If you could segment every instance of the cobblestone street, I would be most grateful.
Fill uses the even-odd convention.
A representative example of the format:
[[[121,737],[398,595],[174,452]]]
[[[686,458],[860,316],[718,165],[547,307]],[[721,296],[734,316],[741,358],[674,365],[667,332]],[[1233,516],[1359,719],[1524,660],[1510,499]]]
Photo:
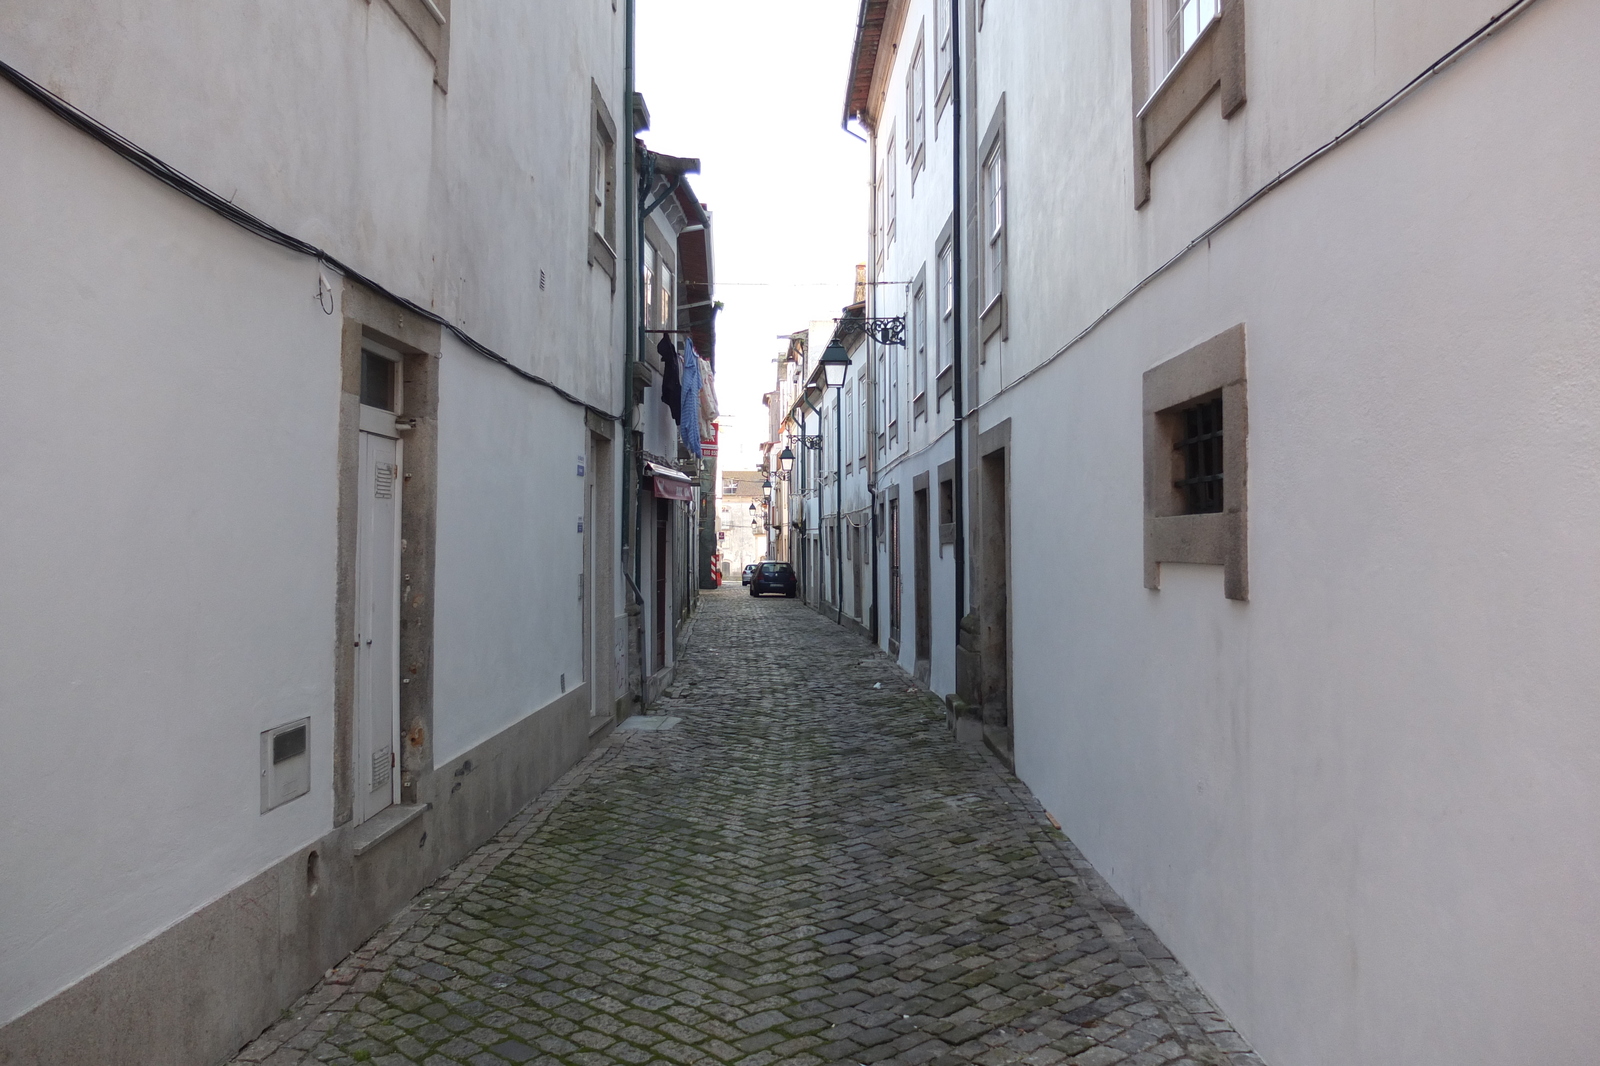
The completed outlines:
[[[242,1063],[512,1064],[767,1064],[874,1063],[1259,1064],[1162,947],[1081,859],[1024,787],[985,755],[958,747],[945,729],[942,707],[866,643],[791,599],[752,598],[736,587],[704,595],[688,655],[656,713],[681,720],[666,730],[620,730],[487,844],[423,895],[234,1061]]]

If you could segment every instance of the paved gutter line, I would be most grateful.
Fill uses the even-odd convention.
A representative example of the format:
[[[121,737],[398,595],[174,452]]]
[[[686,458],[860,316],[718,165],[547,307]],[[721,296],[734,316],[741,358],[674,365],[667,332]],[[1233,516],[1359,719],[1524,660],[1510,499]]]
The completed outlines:
[[[1226,1066],[1266,1066],[1175,956],[1082,854],[1027,787],[988,750],[968,746],[965,753],[986,768],[1006,805],[1048,832],[1057,845],[1052,853],[1041,850],[1041,857],[1056,874],[1075,888],[1076,899],[1095,922],[1104,940],[1117,947],[1122,962],[1139,981],[1174,1030],[1184,1038],[1213,1043],[1226,1057]],[[1123,913],[1121,917],[1112,913],[1112,907]]]

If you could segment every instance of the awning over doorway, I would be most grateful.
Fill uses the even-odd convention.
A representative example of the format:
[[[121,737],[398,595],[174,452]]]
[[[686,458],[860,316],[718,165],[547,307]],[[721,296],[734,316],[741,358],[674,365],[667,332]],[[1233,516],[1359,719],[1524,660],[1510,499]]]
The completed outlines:
[[[658,498],[682,501],[688,501],[692,499],[693,480],[685,474],[671,468],[647,460],[644,465],[646,475],[652,482],[654,495]]]

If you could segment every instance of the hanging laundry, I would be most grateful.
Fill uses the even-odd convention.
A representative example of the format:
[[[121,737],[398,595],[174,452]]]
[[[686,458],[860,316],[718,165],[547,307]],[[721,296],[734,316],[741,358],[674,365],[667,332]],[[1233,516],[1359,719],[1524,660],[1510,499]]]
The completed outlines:
[[[713,440],[717,434],[714,427],[717,422],[717,387],[714,382],[716,372],[710,368],[710,364],[701,356],[701,392],[699,396],[701,412],[701,440]]]
[[[682,389],[676,349],[667,334],[663,333],[656,349],[664,368],[661,390],[661,400],[668,406],[675,421],[681,423]]]
[[[703,357],[699,357],[701,377],[700,402],[701,425],[709,425],[716,421],[719,415],[714,385],[714,372],[709,362]]]
[[[700,360],[690,340],[685,339],[681,385],[682,399],[681,405],[680,437],[685,447],[694,458],[703,458],[700,430],[699,396],[701,385]]]

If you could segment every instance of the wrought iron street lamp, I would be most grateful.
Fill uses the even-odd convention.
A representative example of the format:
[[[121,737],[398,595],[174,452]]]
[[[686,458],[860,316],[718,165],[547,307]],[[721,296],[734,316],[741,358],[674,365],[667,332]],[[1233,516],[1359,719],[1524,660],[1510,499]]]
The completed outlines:
[[[836,613],[838,624],[842,624],[842,567],[843,545],[842,474],[842,392],[851,362],[849,352],[835,340],[825,350],[819,364],[823,370],[828,388],[834,393],[836,441],[836,501],[834,555]]]
[[[842,345],[836,342],[829,345],[824,352],[819,364],[823,370],[828,388],[836,390],[842,388],[851,362],[849,354]]]

